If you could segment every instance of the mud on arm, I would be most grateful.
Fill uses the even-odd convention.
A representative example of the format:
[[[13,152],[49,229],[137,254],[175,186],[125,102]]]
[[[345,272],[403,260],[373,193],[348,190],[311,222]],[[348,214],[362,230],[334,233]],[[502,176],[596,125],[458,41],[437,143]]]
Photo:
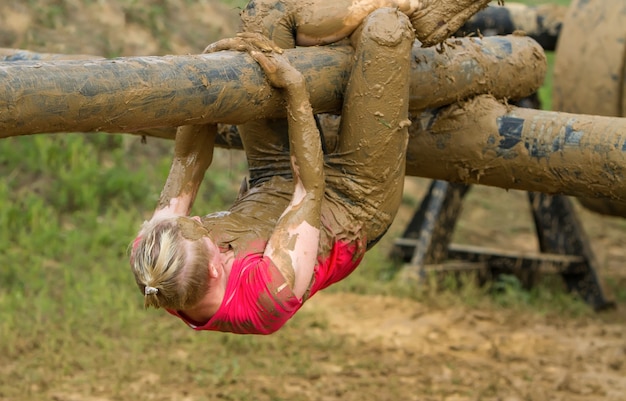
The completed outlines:
[[[179,127],[175,139],[174,155],[168,176],[152,219],[171,216],[188,215],[192,206],[205,173],[212,161],[215,139],[217,132],[217,125],[190,125]]]
[[[253,53],[252,55],[261,65],[274,86],[283,88],[287,107],[291,162],[294,185],[294,191],[291,201],[279,219],[267,245],[264,256],[269,257],[281,272],[297,297],[301,298],[309,286],[317,260],[320,232],[320,211],[325,188],[325,180],[320,135],[315,122],[304,79],[301,74],[292,67],[284,56],[277,54],[269,56]]]

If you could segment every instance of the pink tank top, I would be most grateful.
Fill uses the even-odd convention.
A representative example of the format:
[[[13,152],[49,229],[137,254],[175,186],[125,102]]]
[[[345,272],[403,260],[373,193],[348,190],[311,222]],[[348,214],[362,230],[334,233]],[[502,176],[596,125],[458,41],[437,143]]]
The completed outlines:
[[[251,254],[234,261],[229,278],[224,298],[220,307],[213,317],[205,324],[201,326],[193,325],[176,311],[168,310],[171,314],[179,317],[195,330],[207,330],[229,332],[240,334],[270,334],[281,328],[302,306],[303,300],[296,297],[273,262],[261,254]],[[353,242],[336,242],[327,258],[319,260],[314,272],[314,278],[310,289],[309,298],[318,291],[348,276],[358,265],[362,259],[366,248],[364,239]]]

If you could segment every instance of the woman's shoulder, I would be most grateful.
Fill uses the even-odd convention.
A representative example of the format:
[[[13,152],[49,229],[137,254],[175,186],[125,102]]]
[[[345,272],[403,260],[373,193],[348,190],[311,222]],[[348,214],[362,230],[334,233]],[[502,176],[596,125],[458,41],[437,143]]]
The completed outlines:
[[[289,320],[301,306],[302,302],[293,293],[283,277],[274,264],[260,253],[250,253],[237,257],[233,263],[228,282],[225,298],[215,320],[217,329],[243,334],[269,334],[275,332]]]

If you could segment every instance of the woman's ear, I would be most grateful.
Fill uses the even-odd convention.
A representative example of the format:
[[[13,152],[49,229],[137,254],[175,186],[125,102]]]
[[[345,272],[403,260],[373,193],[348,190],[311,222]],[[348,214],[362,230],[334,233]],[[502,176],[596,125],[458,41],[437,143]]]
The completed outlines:
[[[212,278],[217,278],[218,276],[218,271],[215,265],[211,264],[209,264],[209,269],[208,267],[209,273],[209,277]]]

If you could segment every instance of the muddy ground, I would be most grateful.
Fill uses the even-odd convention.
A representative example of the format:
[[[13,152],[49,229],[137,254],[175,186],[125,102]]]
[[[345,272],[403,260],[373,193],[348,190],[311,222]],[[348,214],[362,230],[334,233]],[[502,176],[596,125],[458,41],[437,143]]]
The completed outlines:
[[[316,328],[318,335],[337,340],[337,346],[310,351],[310,365],[304,369],[305,373],[294,372],[278,378],[268,371],[221,383],[218,391],[168,380],[146,368],[146,372],[114,397],[108,389],[121,385],[100,376],[89,392],[82,387],[72,388],[70,380],[61,381],[44,392],[41,399],[66,400],[152,399],[168,400],[232,399],[244,387],[258,399],[339,400],[443,400],[447,401],[496,400],[507,401],[528,400],[581,401],[626,399],[626,306],[623,288],[626,258],[626,225],[623,219],[606,218],[581,210],[581,214],[599,261],[603,277],[612,282],[618,301],[618,310],[600,314],[564,315],[524,309],[489,306],[473,307],[453,302],[436,306],[394,296],[367,296],[344,292],[331,292],[318,295],[305,306],[302,320],[307,321],[313,316],[325,323]],[[209,41],[234,33],[237,10],[205,1],[191,3],[182,1],[146,2],[129,13],[114,2],[31,2],[9,1],[0,3],[0,46],[25,48],[40,51],[93,54],[106,56],[176,54],[199,51]],[[537,249],[522,193],[482,188],[475,191],[468,203],[455,238],[473,244],[528,250]],[[406,191],[418,200],[424,188],[423,181],[410,179]],[[396,223],[394,233],[402,228],[412,210],[405,206]],[[167,4],[158,13],[149,11],[157,3]],[[306,351],[306,344],[289,344]]]

